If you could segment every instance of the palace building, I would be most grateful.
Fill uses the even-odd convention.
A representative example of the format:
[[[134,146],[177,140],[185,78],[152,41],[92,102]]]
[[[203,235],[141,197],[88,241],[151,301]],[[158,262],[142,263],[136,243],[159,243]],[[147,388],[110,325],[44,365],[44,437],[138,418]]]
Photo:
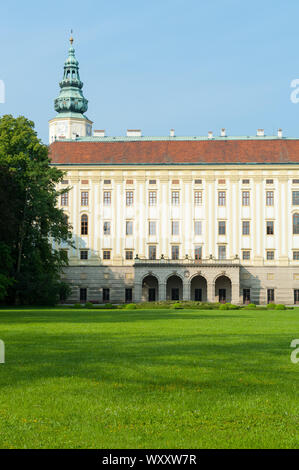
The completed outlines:
[[[60,247],[68,250],[69,265],[63,273],[73,288],[69,302],[109,302],[113,303],[167,300],[225,301],[240,304],[251,302],[263,304],[270,302],[289,304],[299,303],[299,139],[284,137],[280,128],[275,136],[268,136],[259,128],[255,136],[232,137],[223,128],[218,136],[209,131],[207,136],[178,137],[173,129],[164,137],[145,137],[140,130],[127,130],[125,136],[110,137],[102,130],[92,130],[92,121],[86,117],[88,103],[83,94],[72,38],[60,86],[60,95],[55,101],[56,117],[49,121],[50,157],[53,164],[66,173],[60,188],[71,187],[70,191],[61,196],[60,203],[73,229],[74,248]]]

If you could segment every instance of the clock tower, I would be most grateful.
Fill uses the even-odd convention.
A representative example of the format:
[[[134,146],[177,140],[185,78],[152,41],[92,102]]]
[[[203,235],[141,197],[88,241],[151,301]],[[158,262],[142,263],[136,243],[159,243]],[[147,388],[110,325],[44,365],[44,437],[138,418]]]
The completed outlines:
[[[88,102],[83,95],[82,89],[84,84],[80,81],[79,70],[79,65],[75,55],[75,51],[73,47],[73,36],[70,39],[70,46],[67,59],[64,65],[64,72],[62,81],[59,83],[60,87],[60,93],[54,102],[54,107],[57,112],[57,116],[49,121],[49,140],[50,144],[56,140],[71,139],[76,139],[76,137],[87,137],[92,135],[92,122],[84,114],[88,108]]]

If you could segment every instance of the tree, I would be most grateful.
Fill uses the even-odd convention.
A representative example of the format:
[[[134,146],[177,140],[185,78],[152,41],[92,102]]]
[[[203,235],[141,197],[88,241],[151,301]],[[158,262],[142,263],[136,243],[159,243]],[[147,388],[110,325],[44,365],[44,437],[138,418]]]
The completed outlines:
[[[66,251],[59,250],[59,245],[63,242],[70,245],[72,236],[67,222],[62,210],[57,207],[58,197],[70,188],[59,191],[55,187],[63,177],[63,172],[56,168],[51,166],[48,154],[48,147],[41,142],[34,129],[34,123],[23,117],[14,118],[10,115],[5,115],[0,120],[0,259],[6,260],[0,269],[0,293],[5,291],[5,301],[20,304],[52,304],[56,302],[63,285],[60,278],[63,267],[67,265]]]

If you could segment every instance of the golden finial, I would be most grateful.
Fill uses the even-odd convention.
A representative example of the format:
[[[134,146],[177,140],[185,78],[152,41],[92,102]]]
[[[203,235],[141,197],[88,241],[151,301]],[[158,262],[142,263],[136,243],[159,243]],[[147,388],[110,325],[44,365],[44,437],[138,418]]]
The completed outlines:
[[[69,40],[71,45],[72,45],[74,40],[72,35],[73,31],[72,29],[71,31],[71,35]]]

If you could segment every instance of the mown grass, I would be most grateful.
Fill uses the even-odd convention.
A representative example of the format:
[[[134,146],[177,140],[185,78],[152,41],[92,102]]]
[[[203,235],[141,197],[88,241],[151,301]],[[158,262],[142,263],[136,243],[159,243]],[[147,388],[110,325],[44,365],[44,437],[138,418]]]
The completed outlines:
[[[284,311],[151,310],[119,311],[70,310],[65,309],[0,310],[0,337],[6,343],[6,364],[0,364],[0,448],[299,448],[299,365],[290,361],[290,342],[299,336],[299,309]]]

